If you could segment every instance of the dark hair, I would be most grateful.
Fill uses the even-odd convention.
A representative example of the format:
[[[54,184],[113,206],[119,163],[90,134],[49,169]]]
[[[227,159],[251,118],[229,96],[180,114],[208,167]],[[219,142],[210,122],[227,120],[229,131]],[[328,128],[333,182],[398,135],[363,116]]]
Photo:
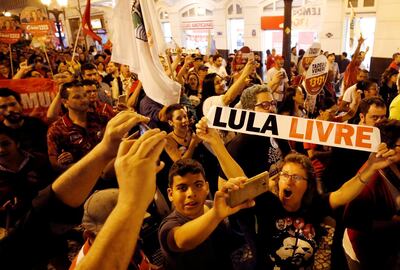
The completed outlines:
[[[347,52],[342,52],[342,55],[347,58],[348,55]]]
[[[359,113],[361,113],[365,116],[368,112],[371,106],[374,105],[378,107],[386,108],[386,106],[384,100],[380,97],[368,97],[370,98],[365,98],[361,100],[359,107]]]
[[[81,72],[83,76],[85,72],[87,70],[93,70],[93,69],[97,70],[96,66],[90,63],[86,63],[88,64],[84,64],[81,68]]]
[[[212,57],[213,59],[213,61],[215,61],[219,58],[221,57],[222,59],[222,56],[218,54],[216,54]]]
[[[0,97],[7,97],[12,96],[19,102],[17,103],[21,103],[21,98],[19,94],[15,91],[8,88],[0,88]]]
[[[168,106],[165,112],[167,120],[172,120],[173,114],[174,111],[184,109],[184,107],[182,105],[178,104],[173,104]]]
[[[173,178],[178,175],[179,176],[184,176],[189,173],[192,174],[196,174],[200,173],[206,180],[205,173],[203,166],[197,161],[192,159],[181,159],[177,161],[171,166],[168,177],[169,181],[169,187],[173,187]]]
[[[303,89],[300,87],[291,87],[293,86],[289,87],[285,90],[285,94],[281,104],[278,109],[278,114],[280,114],[284,112],[289,112],[290,116],[294,116],[295,110],[294,112],[295,102],[293,99],[296,94],[298,88],[299,89],[303,92],[303,96],[304,94]]]
[[[13,129],[6,126],[0,126],[0,136],[1,134],[5,135],[13,140],[15,143],[19,143],[20,141],[20,139],[17,132]]]
[[[307,208],[307,207],[311,206],[312,201],[315,196],[317,195],[316,182],[316,178],[314,168],[312,164],[310,159],[306,156],[302,154],[296,153],[292,153],[287,155],[284,159],[283,166],[288,163],[292,163],[299,164],[305,170],[308,184],[307,183],[307,188],[303,196],[302,201],[302,206]]]
[[[381,84],[383,85],[387,83],[393,75],[397,75],[400,73],[395,69],[391,68],[387,68],[389,69],[386,69],[383,73],[381,77]]]
[[[207,99],[208,97],[215,96],[216,94],[215,88],[214,81],[217,75],[216,73],[212,73],[206,75],[203,81],[202,88],[202,97],[203,101]]]
[[[94,80],[82,80],[81,82],[82,86],[90,86],[95,85],[97,87],[99,86],[98,82]]]
[[[336,100],[335,102],[334,98],[330,97],[325,97],[325,98],[321,100],[318,104],[318,110],[320,110],[324,111],[328,109],[329,109],[336,104]]]
[[[384,119],[375,126],[380,129],[381,137],[381,141],[386,143],[389,149],[390,148],[395,148],[397,142],[400,138],[400,121],[392,119],[393,120]]]
[[[82,83],[77,80],[74,80],[74,81],[66,83],[65,83],[61,86],[60,97],[64,99],[68,99],[69,95],[69,93],[68,89],[75,87],[81,87],[82,85]]]

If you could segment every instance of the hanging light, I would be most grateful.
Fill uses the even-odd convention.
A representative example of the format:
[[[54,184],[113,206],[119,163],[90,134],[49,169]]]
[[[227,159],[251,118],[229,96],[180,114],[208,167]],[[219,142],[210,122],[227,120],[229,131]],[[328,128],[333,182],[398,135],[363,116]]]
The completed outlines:
[[[49,6],[51,2],[51,0],[41,0],[41,3],[44,5]]]
[[[6,11],[5,12],[4,10],[3,15],[7,17],[11,17],[12,15],[10,12]]]
[[[67,7],[68,5],[68,0],[57,0],[58,5],[62,7]]]

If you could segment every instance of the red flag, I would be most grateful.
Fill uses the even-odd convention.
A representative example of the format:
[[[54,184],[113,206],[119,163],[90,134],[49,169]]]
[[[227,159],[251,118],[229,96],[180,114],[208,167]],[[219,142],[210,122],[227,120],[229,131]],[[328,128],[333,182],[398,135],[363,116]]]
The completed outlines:
[[[82,18],[82,29],[83,33],[90,36],[93,40],[97,40],[100,44],[102,41],[102,39],[97,34],[93,32],[91,24],[90,5],[90,0],[87,0],[87,1],[84,14]]]

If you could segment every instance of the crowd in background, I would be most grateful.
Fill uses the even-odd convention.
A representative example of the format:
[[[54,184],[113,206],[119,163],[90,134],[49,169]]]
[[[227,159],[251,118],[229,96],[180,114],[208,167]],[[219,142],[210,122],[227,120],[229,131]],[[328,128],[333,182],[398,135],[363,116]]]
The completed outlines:
[[[236,51],[225,58],[217,53],[213,55],[186,54],[183,47],[160,56],[160,62],[166,74],[182,85],[180,103],[166,106],[149,98],[138,77],[128,66],[111,61],[112,47],[98,52],[95,47],[47,51],[47,55],[40,50],[26,46],[13,48],[11,61],[8,46],[2,46],[0,56],[0,81],[45,78],[53,81],[57,92],[49,107],[45,118],[24,114],[20,94],[14,89],[0,87],[0,269],[337,269],[399,269],[400,188],[400,53],[393,54],[393,60],[379,78],[371,78],[363,63],[367,51],[360,51],[364,41],[361,36],[350,60],[345,52],[337,57],[333,52],[321,51],[328,59],[329,72],[327,82],[312,104],[303,85],[306,69],[302,63],[305,51],[292,48],[289,75],[283,67],[285,59],[274,50],[267,50],[264,62],[260,54]],[[383,141],[375,153],[216,130],[208,127],[206,118],[212,106],[227,106],[261,112],[378,127]],[[268,170],[270,190],[257,198],[234,207],[229,206],[225,199],[231,191],[242,188],[247,179]]]

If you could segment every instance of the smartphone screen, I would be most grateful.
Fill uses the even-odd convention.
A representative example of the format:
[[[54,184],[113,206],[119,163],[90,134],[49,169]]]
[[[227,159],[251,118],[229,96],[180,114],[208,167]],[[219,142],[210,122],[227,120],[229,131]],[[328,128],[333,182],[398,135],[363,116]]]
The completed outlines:
[[[127,99],[125,98],[128,96],[124,95],[120,95],[118,98],[118,103],[125,104],[127,103]]]

